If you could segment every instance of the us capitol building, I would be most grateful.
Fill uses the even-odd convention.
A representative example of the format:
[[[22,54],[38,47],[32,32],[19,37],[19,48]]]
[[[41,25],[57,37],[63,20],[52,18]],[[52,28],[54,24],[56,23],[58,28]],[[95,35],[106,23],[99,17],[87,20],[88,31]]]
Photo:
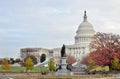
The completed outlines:
[[[81,61],[83,57],[87,56],[90,52],[89,48],[90,48],[89,46],[90,42],[94,40],[95,31],[91,23],[88,22],[87,18],[86,11],[84,11],[83,22],[79,25],[77,30],[76,32],[75,39],[75,43],[72,45],[64,45],[66,46],[66,50],[65,50],[68,56],[69,55],[74,56],[77,60]],[[23,48],[20,50],[21,58],[23,58],[23,59],[30,55],[34,55],[37,59],[39,63],[40,60],[40,56],[43,54],[45,54],[47,58],[54,57],[59,63],[60,56],[61,48],[46,49],[47,48]]]

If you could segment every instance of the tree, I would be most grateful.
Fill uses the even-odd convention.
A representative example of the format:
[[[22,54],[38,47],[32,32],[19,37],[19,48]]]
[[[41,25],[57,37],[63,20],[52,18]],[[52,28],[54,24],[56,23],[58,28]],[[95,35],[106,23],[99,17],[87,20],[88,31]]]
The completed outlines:
[[[9,61],[8,59],[3,59],[2,62],[2,70],[7,70],[5,71],[10,70],[10,66]]]
[[[119,59],[116,57],[115,56],[111,63],[112,65],[112,69],[117,70],[119,70],[120,68],[120,66]]]
[[[91,59],[88,61],[87,68],[89,69],[93,69],[95,65],[94,61]]]
[[[110,33],[102,33],[98,32],[95,36],[95,40],[93,42],[92,41],[90,45],[91,51],[91,52],[88,57],[89,59],[91,57],[95,63],[96,65],[100,65],[104,66],[108,65],[110,68],[111,70],[111,61],[112,61],[114,57],[118,57],[120,60],[120,50],[119,52],[120,48],[120,36],[118,35],[117,35]]]
[[[67,56],[67,61],[68,65],[71,65],[76,62],[76,60],[74,56],[68,55]]]
[[[15,63],[20,63],[21,62],[20,58],[17,58],[15,61]]]
[[[40,58],[40,61],[41,63],[45,61],[46,59],[46,55],[44,54],[42,54]]]
[[[35,56],[31,55],[29,56],[28,56],[23,60],[26,61],[26,59],[31,58],[33,62],[34,65],[37,64],[37,58]]]
[[[107,52],[111,53],[115,51],[118,51],[120,48],[120,44],[119,46],[120,42],[120,36],[118,35],[117,35],[110,33],[102,33],[98,32],[95,36],[94,38],[96,39],[90,44],[90,46],[91,48],[97,50],[103,50],[103,48],[105,48]]]
[[[25,62],[26,70],[26,71],[31,70],[33,69],[34,65],[34,64],[31,58],[29,58],[31,57],[27,58]]]
[[[15,62],[14,58],[10,58],[10,64],[14,64]]]
[[[49,68],[50,71],[55,71],[56,70],[55,61],[53,58],[51,58],[49,64],[48,62]]]

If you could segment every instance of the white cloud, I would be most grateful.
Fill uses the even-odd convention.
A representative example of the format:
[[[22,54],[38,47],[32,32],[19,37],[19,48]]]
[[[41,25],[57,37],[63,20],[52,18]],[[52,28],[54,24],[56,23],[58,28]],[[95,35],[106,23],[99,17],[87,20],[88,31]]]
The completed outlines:
[[[8,23],[10,21],[8,19],[0,18],[0,24],[3,23]]]
[[[103,27],[102,32],[107,32],[111,33],[120,34],[120,30],[119,32],[120,28],[120,24],[113,22],[105,22],[104,25],[106,27]]]
[[[52,1],[46,0],[23,0],[21,1],[17,0],[12,2],[11,1],[5,2],[4,1],[0,3],[0,27],[0,37],[1,35],[0,41],[0,45],[3,45],[3,48],[0,53],[1,55],[1,52],[13,52],[17,53],[21,47],[30,47],[28,46],[35,47],[43,47],[41,46],[48,48],[56,47],[60,47],[63,43],[68,44],[74,43],[74,37],[77,29],[80,23],[82,22],[83,18],[83,10],[87,10],[88,21],[92,24],[97,31],[108,32],[117,33],[115,34],[120,34],[119,30],[120,28],[120,15],[119,17],[120,11],[119,9],[120,5],[120,1],[116,0],[83,0],[73,0],[75,1],[69,0],[50,0]],[[11,48],[9,48],[9,45],[11,45]],[[9,50],[7,50],[3,49],[5,48]],[[4,56],[6,55],[5,53]]]

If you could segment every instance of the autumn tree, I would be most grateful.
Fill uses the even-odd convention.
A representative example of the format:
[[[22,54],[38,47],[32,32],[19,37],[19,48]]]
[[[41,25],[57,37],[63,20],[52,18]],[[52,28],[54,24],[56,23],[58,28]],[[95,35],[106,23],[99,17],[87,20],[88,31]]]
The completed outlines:
[[[51,58],[49,64],[48,62],[49,68],[50,71],[55,71],[56,70],[56,66],[55,61],[53,58]]]
[[[90,44],[91,52],[89,55],[89,57],[91,57],[95,63],[96,65],[100,65],[104,66],[108,65],[111,69],[111,61],[112,61],[114,57],[116,57],[120,59],[120,36],[118,35],[117,35],[110,33],[102,33],[98,32],[95,36],[95,40]]]
[[[88,61],[87,68],[89,69],[93,69],[95,65],[95,62],[90,58]]]
[[[3,70],[7,70],[5,71],[10,70],[10,64],[8,59],[3,59],[2,62],[2,67],[1,65],[2,69]]]
[[[111,63],[112,65],[112,69],[117,70],[119,70],[120,68],[120,66],[119,59],[116,57],[115,56]]]
[[[26,59],[25,63],[26,69],[26,73],[28,70],[32,70],[34,68],[34,64],[31,58],[30,57]]]
[[[74,56],[68,55],[67,56],[67,61],[68,65],[71,65],[76,62],[76,60]]]
[[[29,58],[31,58],[33,62],[34,65],[37,64],[37,58],[35,56],[31,55],[27,56],[24,60],[25,61]]]
[[[44,54],[43,53],[40,57],[40,61],[41,63],[45,61],[46,59],[46,55]]]

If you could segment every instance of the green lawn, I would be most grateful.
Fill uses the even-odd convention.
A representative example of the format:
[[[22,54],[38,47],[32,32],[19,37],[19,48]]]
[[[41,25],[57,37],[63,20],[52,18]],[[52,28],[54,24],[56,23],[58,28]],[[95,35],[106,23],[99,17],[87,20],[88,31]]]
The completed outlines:
[[[32,68],[34,69],[29,71],[30,72],[49,72],[49,68],[45,67],[39,68],[41,67],[34,67],[36,68]],[[26,72],[26,68],[24,67],[11,67],[10,70],[7,71],[11,72]],[[0,67],[0,72],[4,71],[4,69],[3,71]]]

